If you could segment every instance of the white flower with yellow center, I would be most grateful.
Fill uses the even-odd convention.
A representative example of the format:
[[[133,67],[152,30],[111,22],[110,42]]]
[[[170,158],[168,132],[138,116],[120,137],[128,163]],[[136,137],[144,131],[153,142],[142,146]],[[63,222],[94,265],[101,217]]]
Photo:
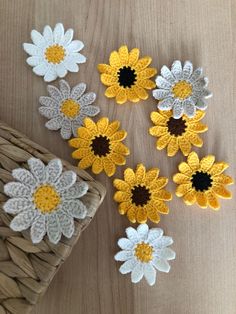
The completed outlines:
[[[28,43],[24,43],[23,46],[24,50],[31,56],[26,60],[29,65],[33,67],[33,72],[40,76],[44,76],[44,80],[47,82],[53,81],[58,77],[65,77],[68,71],[73,72],[78,72],[79,68],[78,64],[86,62],[86,58],[81,54],[79,52],[84,46],[83,42],[76,40],[72,40],[74,33],[73,29],[68,29],[65,33],[63,24],[57,23],[53,31],[49,25],[45,26],[42,34],[35,30],[31,30],[31,38],[34,44]]]
[[[169,110],[173,109],[173,117],[178,120],[184,114],[190,118],[195,117],[196,109],[203,110],[207,109],[207,104],[204,99],[210,98],[212,95],[206,88],[208,84],[208,79],[202,76],[202,68],[198,68],[193,71],[193,66],[190,61],[186,61],[182,67],[181,61],[176,60],[172,65],[171,69],[164,65],[161,69],[161,75],[157,76],[156,80],[156,84],[158,89],[153,90],[153,97],[159,101],[157,106],[161,110]]]
[[[47,118],[50,119],[45,125],[48,129],[53,130],[57,130],[61,129],[61,135],[63,139],[68,139],[72,136],[72,132],[75,137],[78,137],[77,130],[83,123],[84,118],[89,116],[90,117],[97,115],[100,111],[100,108],[91,104],[96,100],[96,94],[92,92],[84,93],[86,89],[86,83],[80,83],[71,89],[68,83],[64,80],[60,80],[59,82],[60,90],[54,86],[48,85],[47,89],[50,97],[45,96],[41,96],[39,99],[40,104],[42,105],[39,109],[40,114],[41,114]]]
[[[3,206],[4,211],[15,216],[11,221],[10,226],[14,231],[21,231],[30,228],[31,239],[33,243],[39,243],[47,233],[50,242],[56,244],[60,241],[62,234],[67,238],[71,238],[74,232],[74,218],[83,219],[87,216],[87,208],[79,198],[87,193],[88,187],[87,183],[83,181],[77,181],[76,173],[72,171],[63,171],[62,162],[58,159],[52,159],[46,167],[41,160],[31,157],[28,161],[29,170],[19,168],[12,171],[12,176],[19,182],[9,182],[4,187],[4,193],[10,197]]]
[[[163,236],[163,230],[159,228],[153,228],[149,230],[148,224],[142,224],[138,226],[137,230],[131,227],[126,228],[127,238],[120,238],[118,241],[118,245],[122,250],[115,255],[115,260],[120,261],[124,261],[119,270],[123,274],[131,273],[131,281],[135,283],[139,282],[144,276],[150,286],[154,285],[156,280],[156,270],[168,273],[170,269],[169,260],[175,259],[175,252],[171,249],[167,247],[173,243],[172,237]]]

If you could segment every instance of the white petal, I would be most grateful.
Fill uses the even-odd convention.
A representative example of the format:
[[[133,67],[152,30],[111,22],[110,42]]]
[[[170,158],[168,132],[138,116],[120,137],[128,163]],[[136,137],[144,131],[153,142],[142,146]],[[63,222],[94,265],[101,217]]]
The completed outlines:
[[[82,113],[86,116],[91,116],[91,117],[95,116],[100,112],[100,108],[99,107],[90,105],[91,106],[88,106],[81,108],[81,115]]]
[[[175,60],[177,61],[174,61],[172,65],[171,70],[172,73],[177,80],[181,80],[182,78],[182,66],[180,61],[179,60]]]
[[[8,200],[7,200],[5,204],[3,206],[4,211],[11,214],[17,214],[22,211],[27,210],[28,210],[32,209],[33,205],[31,201],[29,199],[25,198],[12,198]]]
[[[46,233],[46,228],[45,215],[41,215],[37,218],[36,218],[32,224],[31,229],[31,236],[32,242],[36,244],[37,243],[41,242],[41,241]]]
[[[46,41],[44,37],[37,31],[36,30],[32,30],[31,33],[31,38],[34,44],[39,47],[44,47],[46,45]]]
[[[72,130],[74,137],[78,137],[78,129],[81,125],[82,127],[83,122],[81,121],[82,122],[72,121]]]
[[[74,31],[72,30],[74,29],[68,29],[65,33],[65,34],[60,43],[62,46],[67,46],[72,40]]]
[[[20,213],[12,220],[10,224],[10,228],[15,231],[20,231],[28,229],[31,225],[34,220],[38,215],[38,212],[35,210],[27,210]]]
[[[149,230],[149,228],[147,224],[140,224],[137,229],[137,232],[141,241],[142,239],[143,241],[147,239],[148,234]]]
[[[71,72],[75,72],[74,73],[79,71],[79,66],[75,63],[77,62],[72,61],[68,61],[68,60],[63,63],[67,70]]]
[[[159,239],[161,238],[163,234],[163,230],[159,228],[153,228],[149,230],[148,239],[147,237],[147,242],[153,242],[151,241]]]
[[[58,76],[58,77],[62,78],[66,76],[67,72],[68,72],[63,63],[59,63],[61,64],[57,64],[56,67],[56,72]]]
[[[33,44],[28,43],[24,43],[23,45],[23,49],[30,55],[35,56],[41,55],[42,54],[42,50],[40,48]]]
[[[71,54],[70,55],[70,56],[73,60],[74,62],[79,63],[85,63],[86,61],[86,57],[80,53],[76,52]]]
[[[149,263],[146,263],[144,266],[144,276],[150,286],[154,285],[156,281],[156,271],[154,267]]]
[[[51,108],[44,106],[40,107],[39,108],[39,113],[43,116],[49,119],[56,117],[60,114],[59,108]]]
[[[202,91],[204,87],[206,87],[208,83],[208,79],[206,80],[207,79],[203,77],[202,76],[199,80],[193,83],[193,91],[197,90],[198,91]]]
[[[152,263],[156,269],[162,272],[164,272],[168,273],[170,269],[170,265],[169,264],[166,260],[157,258],[158,257],[154,257],[152,261]]]
[[[34,187],[36,184],[37,183],[35,179],[31,173],[31,172],[23,168],[13,169],[12,174],[13,178],[14,178],[24,184],[30,187]]]
[[[194,104],[192,102],[186,101],[184,103],[184,112],[189,118],[193,118],[194,117],[196,112],[196,108]]]
[[[127,237],[134,243],[135,243],[135,244],[139,242],[139,237],[137,231],[132,227],[128,227],[126,230]]]
[[[39,159],[33,158],[32,156],[27,162],[29,166],[31,172],[34,176],[37,181],[41,183],[44,180],[45,176],[45,166],[43,162]]]
[[[45,169],[46,177],[47,182],[49,183],[53,183],[57,181],[61,174],[63,169],[62,163],[60,159],[51,159]]]
[[[59,82],[60,90],[64,98],[65,99],[70,98],[70,87],[67,81],[63,80],[60,80]]]
[[[31,192],[30,188],[23,184],[18,182],[8,182],[4,187],[4,193],[9,196],[12,197],[27,197],[29,196]]]
[[[169,246],[169,245],[173,244],[173,239],[171,237],[167,236],[162,236],[161,238],[152,240],[150,243],[156,248],[163,248]]]
[[[171,83],[166,80],[166,79],[161,76],[157,76],[156,80],[155,80],[157,87],[162,89],[169,90],[170,90],[172,85],[171,84]]]
[[[91,92],[84,94],[78,101],[81,107],[84,106],[86,106],[92,104],[96,99],[96,94],[92,92]]]
[[[86,207],[80,200],[76,199],[77,200],[69,200],[63,201],[62,208],[62,210],[68,214],[69,215],[75,218],[79,219],[83,219],[86,217],[87,213],[87,209]]]
[[[57,117],[52,119],[48,121],[45,125],[48,129],[53,130],[57,130],[61,128],[63,119],[61,116],[59,116]]]
[[[68,119],[64,119],[62,123],[61,129],[60,133],[61,133],[62,138],[66,140],[70,138],[72,133],[72,125],[70,120]]]
[[[137,264],[137,261],[135,259],[131,259],[126,261],[120,266],[119,270],[121,274],[126,274],[131,272]]]
[[[71,187],[76,181],[77,176],[75,172],[73,171],[66,171],[62,173],[62,174],[58,180],[55,184],[57,191],[63,191]]]
[[[80,83],[78,84],[72,89],[70,97],[75,100],[78,100],[85,91],[86,89],[86,84],[84,83]]]
[[[174,100],[173,98],[167,98],[163,100],[158,103],[157,106],[160,110],[171,110],[173,106]]]
[[[202,68],[197,68],[193,73],[189,80],[191,83],[192,83],[196,81],[201,77],[203,72]]]
[[[58,215],[61,230],[64,236],[68,238],[71,238],[74,232],[74,219],[70,216],[59,210],[57,212],[57,217]]]
[[[144,265],[141,263],[137,263],[133,270],[132,271],[131,276],[131,280],[133,283],[137,283],[138,282],[143,278],[144,272]]]
[[[60,43],[62,39],[64,36],[64,28],[62,23],[57,23],[55,27],[53,32],[54,42],[56,43]]]
[[[53,244],[57,244],[60,241],[61,237],[61,232],[60,228],[59,219],[56,214],[57,213],[53,213],[49,215],[48,214],[47,221],[47,227],[46,225],[47,230],[47,234],[49,238],[49,241],[53,243]]]
[[[88,190],[89,186],[88,185],[85,181],[79,181],[81,182],[77,182],[71,187],[67,190],[63,191],[62,196],[66,199],[72,199],[79,198],[86,194]]]
[[[173,116],[175,119],[179,119],[181,116],[182,118],[182,116],[184,112],[184,108],[183,103],[182,101],[176,99],[173,105]]]
[[[118,243],[118,246],[123,250],[132,250],[134,246],[134,245],[129,239],[125,238],[120,238],[117,243]]]
[[[59,102],[63,100],[63,96],[59,89],[52,85],[48,85],[47,88],[47,90],[50,96],[54,99]]]
[[[167,260],[171,260],[175,259],[176,255],[174,251],[171,249],[167,247],[166,247],[162,249],[161,250],[158,255],[163,259]]]
[[[45,62],[42,63],[34,67],[33,68],[33,72],[38,75],[41,76],[45,75],[47,72],[49,68],[48,64]]]
[[[43,105],[44,106],[46,106],[52,108],[58,107],[59,105],[58,101],[50,97],[44,96],[40,96],[39,101],[39,103]]]
[[[47,25],[47,26],[44,27],[43,35],[48,44],[52,44],[53,42],[53,33],[51,27]]]
[[[67,47],[67,48],[69,51],[70,52],[77,52],[81,50],[84,46],[83,42],[79,40],[73,40]]]
[[[197,106],[195,107],[201,110],[206,110],[208,105],[208,104],[203,101],[204,100],[199,100],[196,104],[195,106]]]
[[[162,100],[164,98],[171,96],[171,92],[170,90],[160,89],[156,89],[152,91],[153,97],[158,100]]]
[[[185,80],[189,79],[191,77],[193,70],[193,66],[191,62],[190,61],[186,61],[184,64],[183,69],[183,74],[182,72],[183,77],[181,77]]]
[[[44,62],[43,58],[39,56],[31,56],[30,58],[29,56],[26,60],[27,64],[28,64],[33,67],[37,66]]]
[[[57,77],[57,73],[55,67],[49,67],[45,75],[44,76],[44,81],[46,82],[50,82],[56,79]]]
[[[175,78],[168,67],[164,65],[161,69],[161,74],[169,83],[174,84],[176,80],[175,79]]]
[[[131,259],[133,256],[133,252],[131,251],[125,250],[121,250],[123,251],[119,251],[114,257],[115,260],[118,261],[125,261]]]
[[[212,97],[212,94],[209,90],[205,89],[204,89],[202,93],[202,97],[205,97],[203,98],[208,99]]]

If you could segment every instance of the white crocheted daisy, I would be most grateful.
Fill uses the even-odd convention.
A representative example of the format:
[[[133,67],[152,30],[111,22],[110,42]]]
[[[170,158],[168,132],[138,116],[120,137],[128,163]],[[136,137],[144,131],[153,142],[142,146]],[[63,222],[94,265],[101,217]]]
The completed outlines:
[[[72,40],[74,32],[73,29],[69,29],[64,33],[64,27],[62,23],[57,23],[53,31],[49,25],[45,26],[42,34],[35,30],[31,30],[31,38],[34,44],[28,43],[24,43],[23,46],[24,50],[31,56],[26,60],[29,65],[33,67],[33,72],[40,76],[44,76],[44,80],[47,82],[53,81],[58,77],[65,77],[68,71],[73,72],[78,72],[79,68],[78,64],[86,62],[86,58],[81,54],[79,52],[84,46],[83,42],[76,40]]]
[[[153,228],[149,230],[148,224],[142,224],[138,226],[137,230],[131,227],[126,229],[127,238],[120,238],[118,241],[118,245],[122,250],[115,255],[115,260],[120,261],[124,261],[119,270],[123,274],[131,273],[131,281],[135,283],[139,282],[144,276],[150,286],[154,285],[156,280],[156,269],[162,272],[168,273],[170,269],[170,264],[166,261],[175,259],[175,252],[171,249],[167,247],[173,243],[172,237],[163,236],[163,230],[159,228]]]
[[[50,119],[45,125],[48,129],[53,130],[57,130],[61,129],[60,133],[63,139],[70,139],[72,132],[75,137],[78,136],[77,130],[83,123],[84,118],[89,116],[90,117],[97,115],[100,111],[100,108],[91,104],[96,100],[96,94],[92,92],[84,93],[86,88],[86,83],[81,83],[77,85],[71,89],[68,83],[64,80],[60,80],[59,82],[60,90],[54,86],[48,85],[47,89],[50,97],[45,96],[41,96],[39,99],[40,104],[42,105],[39,109],[40,114],[41,114],[47,118]]]
[[[19,168],[12,171],[12,175],[18,182],[9,182],[4,187],[4,193],[10,197],[3,206],[5,212],[15,215],[9,226],[15,231],[21,231],[30,228],[31,239],[33,243],[39,243],[47,233],[50,242],[56,244],[60,241],[62,233],[66,238],[71,238],[74,232],[74,218],[84,219],[87,213],[86,206],[78,199],[86,194],[88,189],[87,183],[83,181],[76,182],[77,177],[75,172],[71,171],[63,171],[62,162],[58,159],[52,159],[46,167],[41,160],[32,157],[28,161],[29,170]]]
[[[159,101],[157,106],[161,110],[169,110],[173,109],[173,117],[178,120],[184,113],[190,118],[194,117],[197,109],[201,110],[205,110],[208,106],[204,99],[210,98],[212,95],[206,88],[208,84],[208,79],[202,76],[202,68],[198,68],[193,72],[193,64],[189,61],[185,61],[183,68],[181,62],[177,60],[172,65],[171,70],[166,66],[161,67],[161,75],[157,76],[156,80],[156,84],[158,89],[153,90],[153,97]]]

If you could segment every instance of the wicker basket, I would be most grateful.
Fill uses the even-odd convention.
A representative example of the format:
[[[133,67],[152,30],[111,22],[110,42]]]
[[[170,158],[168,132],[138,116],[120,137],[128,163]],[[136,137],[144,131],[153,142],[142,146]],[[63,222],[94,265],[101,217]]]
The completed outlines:
[[[12,170],[19,167],[26,167],[26,161],[32,156],[40,159],[46,163],[51,159],[56,158],[50,152],[31,141],[19,132],[0,122],[0,314],[10,313],[19,314],[25,314],[30,312],[32,308],[46,291],[53,277],[61,265],[69,255],[73,247],[77,241],[81,233],[88,225],[95,214],[105,195],[105,188],[84,171],[79,170],[68,163],[63,161],[63,165],[65,169],[71,169],[75,171],[81,179],[85,180],[89,185],[89,192],[82,198],[88,209],[88,217],[82,221],[75,221],[75,233],[71,239],[62,238],[60,242],[56,245],[51,244],[46,237],[39,245],[33,245],[30,239],[28,230],[21,233],[12,231],[9,226],[12,217],[3,211],[2,206],[7,198],[3,192],[3,187],[5,183],[13,180],[11,173]]]

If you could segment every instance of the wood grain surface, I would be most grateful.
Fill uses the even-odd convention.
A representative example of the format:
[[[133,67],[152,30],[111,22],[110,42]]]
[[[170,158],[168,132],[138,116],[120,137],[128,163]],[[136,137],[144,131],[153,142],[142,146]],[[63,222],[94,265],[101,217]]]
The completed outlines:
[[[84,53],[88,59],[86,64],[81,65],[79,73],[71,73],[65,78],[72,84],[82,81],[86,82],[90,91],[97,93],[97,103],[101,108],[101,114],[113,119],[121,119],[122,127],[128,131],[127,144],[132,152],[127,161],[128,166],[135,167],[137,163],[142,162],[148,167],[158,166],[161,170],[161,174],[170,177],[169,189],[173,192],[175,187],[171,178],[183,156],[179,154],[173,158],[168,158],[165,151],[158,152],[155,148],[155,139],[147,134],[150,123],[149,115],[155,108],[155,101],[150,97],[147,101],[119,106],[112,100],[105,99],[104,89],[96,69],[97,63],[107,63],[110,52],[125,42],[130,48],[139,47],[142,55],[150,55],[153,59],[152,65],[158,69],[165,64],[170,66],[174,59],[191,60],[195,66],[202,66],[210,81],[209,88],[214,95],[210,102],[205,120],[209,127],[209,131],[203,135],[204,145],[199,151],[201,156],[210,153],[215,154],[218,160],[227,160],[231,165],[228,172],[235,177],[236,153],[235,75],[236,57],[235,48],[236,0],[77,0],[0,0],[0,118],[21,131],[59,156],[71,161],[71,149],[60,137],[58,132],[50,132],[44,127],[45,119],[38,114],[38,97],[46,94],[46,84],[43,79],[33,74],[31,68],[24,62],[27,56],[22,47],[22,42],[30,42],[30,31],[34,28],[41,31],[46,24],[53,26],[58,22],[62,22],[66,28],[72,27],[75,31],[75,36],[85,43]],[[129,275],[121,276],[118,271],[119,265],[112,259],[117,250],[116,239],[124,234],[124,230],[129,224],[127,218],[118,214],[116,205],[112,200],[114,191],[111,179],[101,175],[97,177],[107,188],[107,196],[96,217],[79,241],[70,257],[60,270],[43,299],[35,308],[32,314],[217,314],[236,314],[236,212],[235,201],[221,201],[222,207],[218,213],[209,209],[203,210],[195,206],[189,207],[185,206],[181,199],[174,198],[170,205],[171,209],[170,214],[162,218],[159,225],[175,240],[173,247],[177,253],[176,260],[170,263],[172,267],[169,274],[159,273],[155,287],[149,287],[144,281],[136,285],[131,284]],[[119,168],[115,176],[120,177],[124,168]],[[235,186],[230,189],[235,192]]]

